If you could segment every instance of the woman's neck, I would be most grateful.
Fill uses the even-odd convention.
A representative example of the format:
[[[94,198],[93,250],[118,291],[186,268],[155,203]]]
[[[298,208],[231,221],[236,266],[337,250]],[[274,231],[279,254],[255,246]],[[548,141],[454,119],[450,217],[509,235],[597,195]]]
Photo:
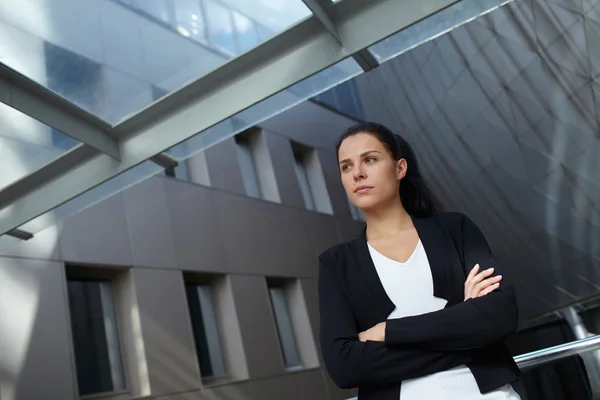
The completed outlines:
[[[367,224],[367,237],[371,240],[394,235],[404,230],[411,229],[413,226],[412,219],[401,203],[399,199],[386,207],[379,207],[373,210],[365,210],[364,213]]]

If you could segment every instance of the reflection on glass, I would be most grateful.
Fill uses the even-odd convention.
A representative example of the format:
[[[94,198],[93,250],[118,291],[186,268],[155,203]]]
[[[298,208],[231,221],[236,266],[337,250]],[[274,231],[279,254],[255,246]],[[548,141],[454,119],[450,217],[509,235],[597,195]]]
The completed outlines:
[[[251,20],[237,12],[233,12],[233,19],[235,28],[237,33],[238,41],[241,51],[245,51],[253,47],[259,43],[258,34],[255,25]]]
[[[237,49],[232,22],[232,18],[229,10],[213,0],[205,0],[204,6],[206,13],[210,36],[213,42],[224,49],[233,54],[237,54]]]
[[[512,1],[513,0],[462,0],[447,8],[415,24],[368,48],[376,57],[380,63],[395,57],[421,44],[470,21],[475,18],[494,10],[499,7]]]
[[[203,14],[198,0],[174,0],[175,14],[178,32],[184,36],[190,37],[198,40],[205,41],[206,27]]]
[[[361,73],[362,69],[353,59],[349,58],[309,78],[305,82],[298,84],[263,101],[198,134],[170,149],[169,154],[173,156],[179,161],[189,158],[189,157],[266,120],[324,91]],[[149,160],[139,165],[78,196],[62,205],[21,226],[20,229],[30,232],[35,233],[49,226],[139,182],[164,170]]]
[[[162,0],[141,0],[137,2],[139,9],[163,22],[169,23],[169,14],[167,6],[168,1]]]
[[[5,187],[23,178],[41,168],[77,145],[79,142],[6,105],[0,102],[0,172],[0,189]]]

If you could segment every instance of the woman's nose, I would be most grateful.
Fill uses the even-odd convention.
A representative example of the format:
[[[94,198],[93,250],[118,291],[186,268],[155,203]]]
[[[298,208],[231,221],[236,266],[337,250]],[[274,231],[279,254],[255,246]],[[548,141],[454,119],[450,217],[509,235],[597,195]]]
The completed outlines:
[[[366,176],[366,175],[362,167],[358,167],[354,169],[354,180],[364,179]]]

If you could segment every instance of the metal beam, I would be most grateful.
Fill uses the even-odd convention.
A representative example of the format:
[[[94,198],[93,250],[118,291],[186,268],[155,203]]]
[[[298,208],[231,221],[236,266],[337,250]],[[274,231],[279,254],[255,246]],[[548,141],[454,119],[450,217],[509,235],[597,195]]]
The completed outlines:
[[[176,168],[179,164],[177,161],[167,155],[163,153],[154,156],[150,158],[150,160],[159,166],[165,169],[172,168]]]
[[[306,6],[310,9],[313,14],[321,23],[329,33],[337,42],[338,44],[343,45],[343,43],[337,31],[337,28],[330,14],[329,10],[333,4],[328,0],[302,0]]]
[[[6,233],[6,235],[25,241],[32,239],[34,237],[31,233],[17,229],[16,229]]]
[[[45,124],[58,130],[65,134],[106,154],[115,159],[120,159],[118,141],[109,134],[111,126],[97,117],[80,108],[57,94],[33,81],[5,65],[0,63],[0,102],[5,104]]]
[[[338,43],[343,46],[343,43],[337,31],[337,28],[335,22],[335,11],[332,7],[336,5],[329,0],[302,0],[308,8],[312,11],[315,16]],[[352,55],[352,58],[357,62],[364,72],[367,72],[379,66],[378,62],[374,56],[369,50],[365,48]]]
[[[166,97],[113,128],[113,133],[121,139],[121,163],[106,154],[99,154],[79,164],[21,196],[7,207],[0,209],[0,234],[10,231],[131,168],[279,92],[333,65],[407,27],[457,2],[459,0],[381,0],[375,1],[345,0],[336,4],[336,25],[343,47],[320,27],[320,22],[315,18],[308,19]],[[43,174],[42,169],[34,174]]]
[[[352,55],[354,59],[360,66],[365,73],[375,68],[379,67],[379,63],[375,57],[369,49],[364,49]]]

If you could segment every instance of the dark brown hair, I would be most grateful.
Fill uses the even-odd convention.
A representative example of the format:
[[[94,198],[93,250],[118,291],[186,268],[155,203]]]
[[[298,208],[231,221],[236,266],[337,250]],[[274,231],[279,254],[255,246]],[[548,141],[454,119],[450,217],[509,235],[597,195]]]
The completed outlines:
[[[439,214],[443,211],[441,204],[434,195],[426,184],[419,170],[417,160],[413,150],[409,143],[400,136],[395,134],[385,126],[374,122],[365,122],[353,126],[347,129],[339,138],[336,145],[336,152],[339,162],[339,149],[344,140],[357,134],[364,133],[372,135],[379,140],[388,151],[394,160],[398,161],[403,158],[406,160],[408,167],[406,176],[402,179],[399,188],[400,197],[402,204],[408,213],[417,218],[424,218]]]

